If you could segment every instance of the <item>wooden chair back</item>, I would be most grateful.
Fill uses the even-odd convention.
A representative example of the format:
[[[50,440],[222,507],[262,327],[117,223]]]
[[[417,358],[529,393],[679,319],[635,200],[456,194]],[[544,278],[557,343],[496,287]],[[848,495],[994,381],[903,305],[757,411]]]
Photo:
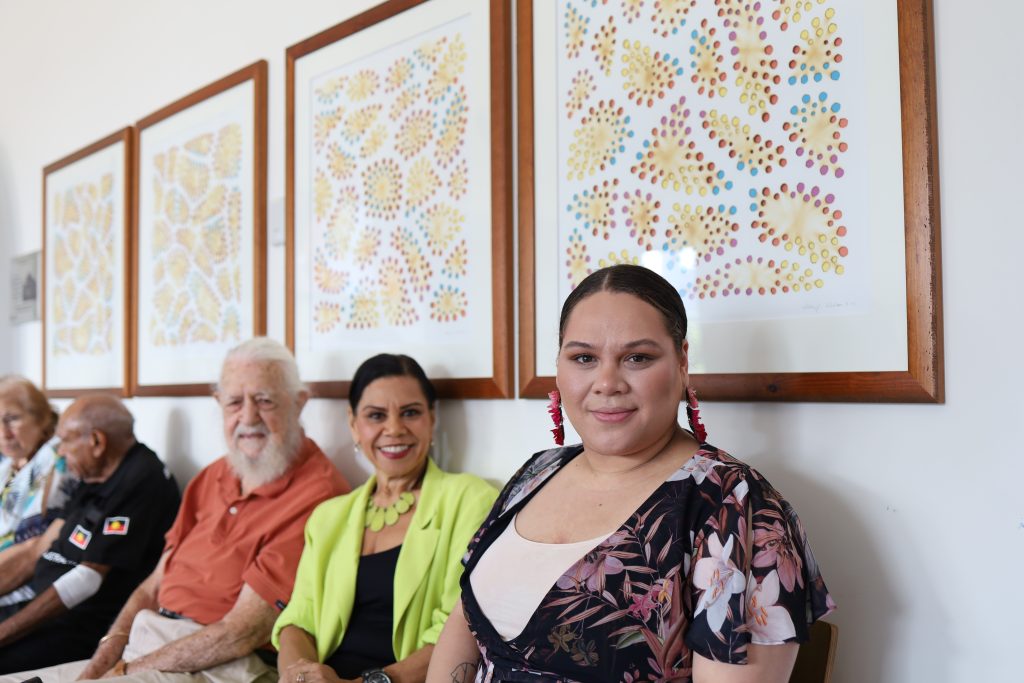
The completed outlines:
[[[838,637],[838,627],[834,624],[819,620],[810,626],[810,640],[800,646],[796,662],[790,678],[790,683],[829,683],[832,673]]]

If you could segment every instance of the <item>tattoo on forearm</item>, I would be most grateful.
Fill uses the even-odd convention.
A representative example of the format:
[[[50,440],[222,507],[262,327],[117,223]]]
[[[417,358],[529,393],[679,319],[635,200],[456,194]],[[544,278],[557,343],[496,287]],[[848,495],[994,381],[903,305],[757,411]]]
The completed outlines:
[[[456,666],[451,673],[451,679],[452,683],[467,683],[475,677],[479,662],[464,662]]]

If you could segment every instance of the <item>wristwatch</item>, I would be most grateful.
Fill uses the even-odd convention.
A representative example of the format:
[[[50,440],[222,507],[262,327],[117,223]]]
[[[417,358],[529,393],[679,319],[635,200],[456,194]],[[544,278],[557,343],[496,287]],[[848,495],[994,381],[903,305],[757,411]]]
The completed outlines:
[[[373,668],[363,671],[361,675],[364,683],[393,683],[389,675],[382,668]]]

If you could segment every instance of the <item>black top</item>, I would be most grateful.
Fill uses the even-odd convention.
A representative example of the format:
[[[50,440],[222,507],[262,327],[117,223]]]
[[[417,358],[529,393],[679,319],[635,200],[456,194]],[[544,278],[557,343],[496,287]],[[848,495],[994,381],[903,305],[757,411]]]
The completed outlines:
[[[355,597],[350,621],[338,649],[328,657],[324,663],[333,668],[341,679],[358,679],[362,672],[371,668],[380,668],[396,662],[392,644],[393,635],[394,576],[401,545],[391,549],[370,555],[361,556],[357,571]]]
[[[110,570],[96,594],[57,619],[60,625],[95,631],[97,639],[103,635],[133,590],[154,570],[163,550],[164,535],[174,521],[180,501],[180,494],[175,480],[152,450],[137,442],[128,452],[113,474],[103,483],[82,483],[57,516],[65,521],[60,535],[37,563],[31,585],[36,594],[42,593],[58,578],[83,562],[110,566]]]

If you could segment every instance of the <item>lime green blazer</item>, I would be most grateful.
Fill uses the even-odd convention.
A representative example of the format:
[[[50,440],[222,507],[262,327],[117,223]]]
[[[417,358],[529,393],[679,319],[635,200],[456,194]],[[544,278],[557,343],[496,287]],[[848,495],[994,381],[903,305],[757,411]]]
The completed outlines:
[[[394,604],[392,645],[397,662],[425,645],[436,643],[443,625],[460,594],[461,561],[469,542],[490,509],[497,495],[496,489],[474,475],[445,473],[429,459],[419,499],[398,557],[394,581]],[[285,626],[294,625],[314,636],[320,662],[330,656],[340,645],[351,617],[358,564],[361,552],[367,503],[375,485],[375,476],[352,492],[321,503],[310,516],[305,529],[305,545],[298,568],[291,600],[275,623],[272,640],[275,647],[279,647],[279,633]]]

